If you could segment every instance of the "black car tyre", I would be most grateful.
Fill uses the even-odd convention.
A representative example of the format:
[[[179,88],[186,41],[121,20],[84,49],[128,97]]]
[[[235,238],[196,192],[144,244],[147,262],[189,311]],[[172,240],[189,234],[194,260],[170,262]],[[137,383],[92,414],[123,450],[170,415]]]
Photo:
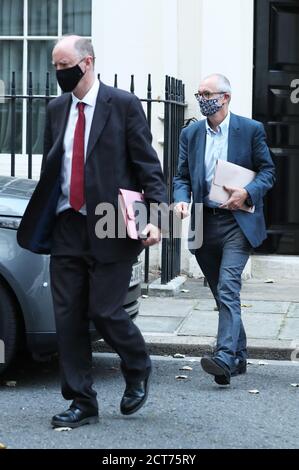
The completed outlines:
[[[2,342],[0,346],[0,354],[4,352],[4,358],[5,362],[1,363],[3,359],[1,356],[0,367],[0,374],[10,365],[16,353],[18,347],[18,343],[20,327],[20,321],[18,315],[18,310],[13,298],[6,287],[0,283],[0,339]]]

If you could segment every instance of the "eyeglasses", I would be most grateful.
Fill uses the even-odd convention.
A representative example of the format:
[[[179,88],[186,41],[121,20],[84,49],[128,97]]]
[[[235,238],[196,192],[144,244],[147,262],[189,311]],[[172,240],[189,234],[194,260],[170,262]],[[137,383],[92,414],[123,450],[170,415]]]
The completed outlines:
[[[206,98],[204,99],[209,99],[214,95],[221,95],[226,93],[221,91],[215,92],[203,91],[205,92],[200,93],[198,92],[194,94],[195,98],[198,100],[202,97]]]

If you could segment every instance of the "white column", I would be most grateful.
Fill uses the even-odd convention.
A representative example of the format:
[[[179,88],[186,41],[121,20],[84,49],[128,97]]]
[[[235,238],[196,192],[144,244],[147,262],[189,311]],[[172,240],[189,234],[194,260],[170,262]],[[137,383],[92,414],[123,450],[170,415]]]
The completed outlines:
[[[203,47],[202,40],[202,0],[178,0],[178,77],[182,79],[186,86],[185,90],[188,107],[186,110],[186,118],[194,117],[198,117],[198,105],[194,95],[198,89],[201,76],[201,59]]]
[[[92,35],[96,56],[96,73],[101,73],[101,80],[108,85],[113,85],[114,73],[118,73],[118,87],[126,90],[130,89],[130,77],[133,73],[135,77],[135,94],[141,98],[147,98],[147,88],[148,74],[151,73],[152,79],[152,99],[164,99],[165,74],[177,76],[178,52],[178,43],[177,32],[178,28],[177,5],[177,0],[109,0],[109,2],[102,0],[93,0],[93,12]],[[153,145],[162,160],[163,147],[159,141],[163,141],[164,133],[164,126],[159,117],[163,116],[164,105],[155,103],[152,107],[152,123]],[[153,248],[151,252],[151,264],[158,265],[159,261],[158,248]]]
[[[130,85],[130,75],[135,73],[136,83],[136,94],[144,96],[148,73],[152,73],[154,86],[158,82],[158,90],[154,87],[155,94],[159,95],[160,91],[161,76],[164,72],[164,62],[165,58],[164,43],[165,32],[164,23],[164,9],[166,0],[130,0],[126,1],[120,0],[111,0],[107,2],[103,0],[93,0],[93,28],[92,35],[97,57],[96,70],[101,73],[103,80],[108,84],[113,84],[114,72],[119,74],[119,88],[128,89]]]
[[[202,77],[215,72],[222,73],[228,77],[231,82],[233,93],[231,105],[231,110],[236,113],[248,117],[252,116],[253,61],[254,31],[254,0],[202,0],[202,8],[201,29],[202,33],[201,66]]]
[[[96,72],[101,74],[101,78],[107,85],[113,85],[114,73],[118,73],[118,87],[126,90],[130,88],[130,75],[135,74],[135,94],[141,98],[146,98],[148,73],[152,74],[152,97],[156,99],[164,97],[165,74],[177,73],[177,0],[111,0],[107,2],[103,0],[93,0],[93,17],[92,34],[96,55]],[[163,127],[157,116],[163,113],[163,105],[153,105],[152,128],[155,137],[154,146],[161,156],[161,146],[157,142],[163,138]]]
[[[233,91],[231,109],[234,113],[249,117],[252,117],[253,71],[254,19],[254,0],[179,0],[178,26],[179,54],[179,75],[186,84],[186,96],[188,104],[186,116],[200,118],[199,107],[195,100],[194,95],[202,78],[212,73],[217,72],[226,75],[231,82]],[[182,269],[195,276],[200,276],[201,272],[194,257],[186,249],[182,248]],[[250,271],[250,266],[248,265],[243,275],[248,276]]]

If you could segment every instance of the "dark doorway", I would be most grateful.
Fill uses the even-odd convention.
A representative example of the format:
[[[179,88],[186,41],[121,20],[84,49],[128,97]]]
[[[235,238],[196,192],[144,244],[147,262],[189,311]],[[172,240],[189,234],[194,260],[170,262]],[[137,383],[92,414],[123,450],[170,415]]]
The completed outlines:
[[[299,0],[255,0],[255,55],[253,113],[254,118],[264,123],[268,137],[268,142],[272,152],[277,171],[277,181],[275,187],[266,198],[265,209],[269,238],[258,251],[265,253],[290,254],[299,254],[299,86]],[[297,86],[294,81],[297,80]]]

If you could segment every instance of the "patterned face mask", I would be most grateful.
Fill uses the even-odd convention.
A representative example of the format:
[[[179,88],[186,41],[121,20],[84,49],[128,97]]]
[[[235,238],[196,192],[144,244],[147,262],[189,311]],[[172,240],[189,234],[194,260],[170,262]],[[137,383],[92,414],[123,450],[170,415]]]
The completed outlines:
[[[220,110],[223,106],[223,104],[219,104],[218,102],[219,98],[211,99],[207,99],[203,97],[200,97],[199,102],[200,108],[202,115],[208,117],[214,114]]]

